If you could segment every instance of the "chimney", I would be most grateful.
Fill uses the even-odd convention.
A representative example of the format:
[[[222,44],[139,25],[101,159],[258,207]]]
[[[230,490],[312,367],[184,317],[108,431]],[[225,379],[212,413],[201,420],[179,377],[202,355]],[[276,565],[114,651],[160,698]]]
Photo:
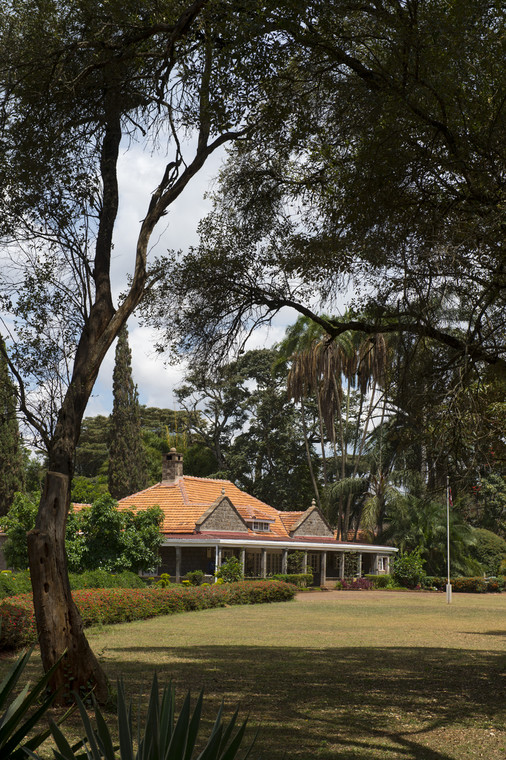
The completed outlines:
[[[172,448],[168,453],[162,454],[162,483],[174,483],[178,478],[183,476],[183,455],[177,452],[175,448]]]

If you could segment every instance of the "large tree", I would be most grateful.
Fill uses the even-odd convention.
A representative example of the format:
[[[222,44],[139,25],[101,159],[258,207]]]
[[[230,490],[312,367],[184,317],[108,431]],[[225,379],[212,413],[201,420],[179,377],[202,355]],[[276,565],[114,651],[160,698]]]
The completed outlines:
[[[1,474],[0,483],[0,516],[7,513],[12,503],[15,493],[23,489],[23,454],[17,416],[17,402],[15,390],[8,368],[5,343],[0,336],[0,470]]]
[[[269,32],[267,5],[259,12],[256,3],[175,0],[159,3],[106,4],[89,0],[76,2],[20,0],[3,5],[0,14],[0,75],[2,156],[0,163],[3,256],[1,294],[13,349],[10,364],[18,382],[22,408],[47,453],[48,470],[34,530],[29,534],[29,553],[38,633],[44,667],[49,668],[65,650],[65,659],[52,680],[53,686],[63,685],[71,676],[76,689],[93,683],[98,700],[107,698],[106,676],[89,647],[68,583],[64,540],[75,449],[84,412],[103,359],[125,322],[155,281],[148,271],[148,252],[154,229],[212,153],[222,145],[249,134],[258,116],[250,110],[267,80],[275,75],[275,57],[282,52],[282,41]],[[119,201],[118,166],[120,151],[138,139],[148,152],[155,145],[163,147],[158,184],[151,193],[131,251],[119,251],[121,264],[131,275],[123,278],[119,303],[113,290],[113,248]]]
[[[128,341],[128,331],[125,324],[119,333],[116,347],[114,373],[113,371],[113,406],[109,428],[109,457],[108,480],[109,491],[114,498],[119,499],[143,489],[148,485],[147,463],[142,441],[140,413],[137,388],[133,382],[131,362],[131,352]]]
[[[176,324],[171,320],[167,338],[172,341],[177,327],[183,349],[194,349],[202,357],[242,340],[252,322],[268,320],[286,305],[318,322],[332,340],[350,328],[368,334],[397,332],[430,339],[446,346],[464,374],[481,363],[505,367],[504,173],[506,136],[504,45],[504,5],[497,1],[465,0],[459,3],[386,0],[378,3],[320,2],[308,4],[303,25],[283,19],[294,43],[294,54],[274,84],[262,132],[234,149],[216,196],[216,209],[201,227],[201,244],[180,269],[166,272],[182,295]],[[327,319],[321,316],[350,285],[363,317]]]

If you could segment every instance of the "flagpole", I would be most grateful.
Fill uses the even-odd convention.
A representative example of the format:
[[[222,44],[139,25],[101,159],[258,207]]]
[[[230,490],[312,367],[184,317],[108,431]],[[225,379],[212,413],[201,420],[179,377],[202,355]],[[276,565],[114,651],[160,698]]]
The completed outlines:
[[[446,502],[447,512],[447,574],[446,597],[447,604],[450,604],[452,600],[452,589],[450,581],[450,492],[449,477],[447,474]]]

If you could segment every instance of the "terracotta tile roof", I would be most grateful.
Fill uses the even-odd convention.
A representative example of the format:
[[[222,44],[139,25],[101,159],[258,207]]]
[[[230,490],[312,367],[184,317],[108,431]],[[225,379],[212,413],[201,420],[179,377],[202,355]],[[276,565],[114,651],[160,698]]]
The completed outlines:
[[[289,532],[292,528],[300,519],[305,512],[299,511],[291,511],[289,512],[284,512],[279,515],[286,531]]]
[[[90,508],[92,504],[83,503],[79,503],[73,502],[71,505],[72,510],[77,513],[86,508]]]
[[[164,513],[162,532],[172,534],[193,532],[197,519],[223,494],[229,497],[242,518],[249,521],[253,519],[270,521],[270,534],[285,537],[287,532],[280,518],[280,512],[238,488],[231,481],[201,478],[190,476],[183,476],[172,483],[160,483],[118,501],[118,508],[123,509],[144,509],[151,506],[158,505]],[[264,532],[248,530],[248,534],[264,536]]]

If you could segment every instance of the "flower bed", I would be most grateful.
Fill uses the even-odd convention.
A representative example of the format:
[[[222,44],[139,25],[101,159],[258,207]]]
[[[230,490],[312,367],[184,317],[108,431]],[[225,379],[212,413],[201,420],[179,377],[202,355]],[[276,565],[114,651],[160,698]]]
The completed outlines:
[[[368,590],[373,588],[373,582],[367,578],[356,578],[354,579],[343,579],[336,582],[335,589],[338,590]]]
[[[296,592],[296,586],[276,581],[259,581],[189,587],[133,589],[90,589],[74,591],[73,597],[79,609],[85,626],[97,624],[110,624],[144,619],[155,616],[236,604],[256,604],[293,599]],[[4,600],[0,605],[1,628],[0,633],[0,649],[15,648],[31,643],[36,640],[36,629],[31,595],[23,594]]]

